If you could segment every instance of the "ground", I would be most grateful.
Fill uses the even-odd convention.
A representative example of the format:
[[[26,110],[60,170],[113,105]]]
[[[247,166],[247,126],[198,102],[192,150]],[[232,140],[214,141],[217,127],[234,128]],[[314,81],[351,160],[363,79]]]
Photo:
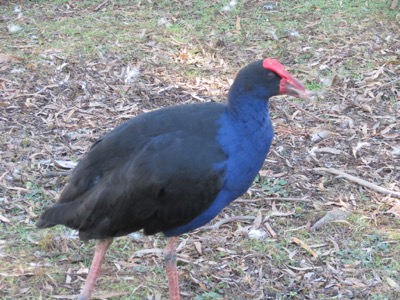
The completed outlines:
[[[272,149],[251,190],[228,207],[210,224],[180,238],[178,261],[182,299],[399,299],[400,295],[400,54],[399,7],[390,8],[392,1],[366,0],[328,1],[319,0],[299,1],[151,1],[85,0],[17,1],[0,1],[0,206],[0,298],[5,299],[74,299],[83,284],[93,252],[94,242],[82,243],[73,231],[63,227],[39,230],[35,226],[38,216],[58,198],[72,168],[94,141],[119,124],[138,114],[161,107],[193,102],[224,101],[232,79],[242,66],[260,57],[276,57],[313,93],[310,102],[278,96],[269,102],[276,134]],[[108,253],[95,293],[96,299],[166,299],[168,295],[161,249],[166,245],[163,235],[145,237],[141,233],[116,239]]]

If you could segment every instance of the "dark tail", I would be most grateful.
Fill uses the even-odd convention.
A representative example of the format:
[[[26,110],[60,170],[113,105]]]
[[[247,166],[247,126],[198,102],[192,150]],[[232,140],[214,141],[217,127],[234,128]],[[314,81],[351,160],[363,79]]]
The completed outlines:
[[[52,227],[58,225],[63,225],[73,229],[81,229],[84,225],[85,216],[82,215],[84,212],[76,208],[77,203],[71,202],[66,203],[58,203],[48,209],[42,214],[40,218],[36,224],[37,227],[42,229]]]
[[[55,205],[48,209],[43,213],[38,221],[37,220],[36,226],[41,229],[52,227],[60,224],[65,225],[64,221],[65,219],[64,215],[65,215],[64,205],[62,204],[55,204]]]

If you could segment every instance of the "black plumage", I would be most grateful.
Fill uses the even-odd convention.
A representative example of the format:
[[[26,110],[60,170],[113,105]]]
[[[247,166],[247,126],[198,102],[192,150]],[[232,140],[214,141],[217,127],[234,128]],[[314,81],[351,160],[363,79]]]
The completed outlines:
[[[171,229],[186,223],[209,207],[222,187],[224,171],[213,167],[226,160],[226,155],[219,144],[215,141],[218,119],[225,107],[216,103],[197,104],[164,109],[141,115],[119,126],[94,144],[86,156],[75,169],[57,204],[45,212],[37,224],[40,229],[60,224],[79,230],[80,238],[84,240],[121,236],[143,228],[147,235]]]

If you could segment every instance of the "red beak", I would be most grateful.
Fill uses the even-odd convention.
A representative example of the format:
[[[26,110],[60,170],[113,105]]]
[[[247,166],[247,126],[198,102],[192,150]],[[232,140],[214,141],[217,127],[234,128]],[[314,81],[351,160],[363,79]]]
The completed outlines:
[[[303,85],[286,70],[280,63],[280,62],[275,59],[268,58],[263,60],[263,67],[276,73],[282,78],[280,83],[280,87],[279,94],[284,94],[304,99],[309,99],[310,95]]]
[[[288,73],[289,77],[283,78],[282,79],[281,78],[279,94],[284,94],[303,99],[310,99],[310,97],[309,93],[301,83],[295,78],[289,74]]]

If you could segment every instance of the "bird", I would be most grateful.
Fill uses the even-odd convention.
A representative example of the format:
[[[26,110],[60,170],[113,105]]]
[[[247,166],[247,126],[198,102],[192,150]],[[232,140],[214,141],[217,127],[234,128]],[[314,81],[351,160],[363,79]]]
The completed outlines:
[[[269,112],[269,98],[281,94],[309,100],[310,94],[301,83],[285,69],[279,61],[271,57],[251,62],[239,71],[229,90],[226,103],[212,102],[171,106],[141,114],[120,125],[95,142],[73,171],[57,202],[43,213],[36,224],[39,229],[62,225],[79,231],[79,238],[84,241],[94,239],[99,240],[87,278],[78,299],[90,300],[106,252],[115,237],[119,237],[141,230],[148,236],[161,232],[168,238],[164,255],[170,300],[180,300],[178,275],[176,265],[176,246],[179,235],[192,231],[211,221],[223,208],[246,192],[262,167],[273,140],[274,132]]]

